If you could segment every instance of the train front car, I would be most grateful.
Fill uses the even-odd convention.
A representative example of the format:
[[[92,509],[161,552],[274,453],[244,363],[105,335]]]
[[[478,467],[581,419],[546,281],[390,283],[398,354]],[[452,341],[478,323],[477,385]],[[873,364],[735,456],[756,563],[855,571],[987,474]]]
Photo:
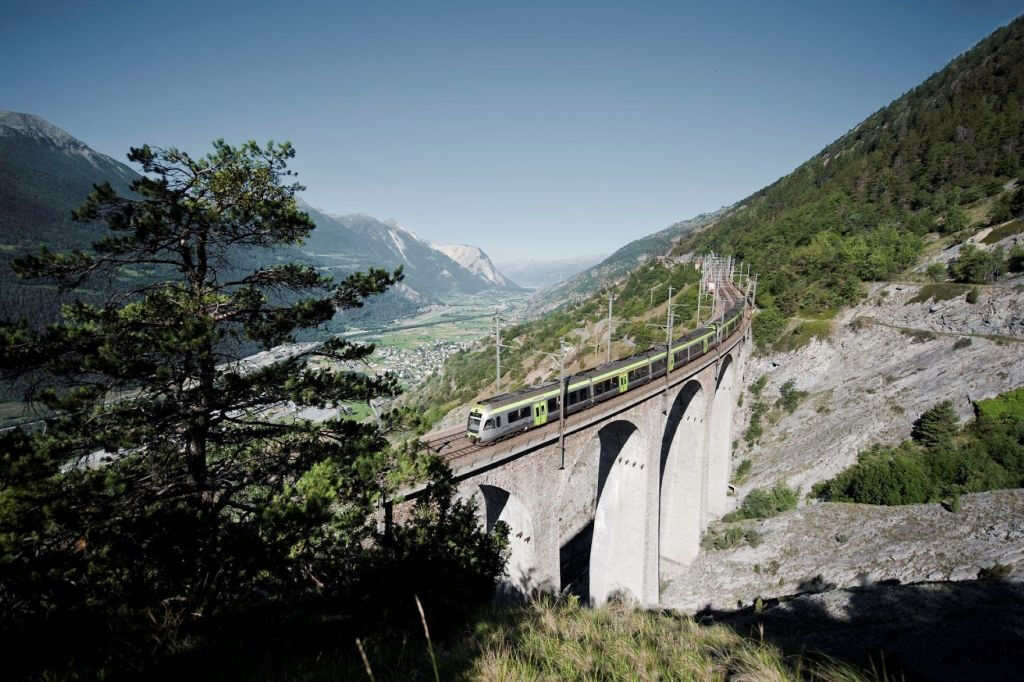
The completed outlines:
[[[473,441],[479,440],[481,433],[481,428],[485,418],[487,409],[480,405],[473,405],[468,416],[466,437]]]

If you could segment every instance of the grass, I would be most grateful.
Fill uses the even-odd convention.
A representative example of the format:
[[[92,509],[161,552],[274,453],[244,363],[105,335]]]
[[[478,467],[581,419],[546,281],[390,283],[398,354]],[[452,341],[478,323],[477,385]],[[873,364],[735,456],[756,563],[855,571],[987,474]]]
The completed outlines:
[[[1013,235],[1024,233],[1024,221],[1019,220],[1015,220],[994,229],[981,241],[985,244],[994,244],[1001,240]]]
[[[557,601],[548,597],[520,606],[487,608],[468,623],[448,628],[448,634],[431,634],[435,625],[427,608],[418,631],[386,637],[371,635],[328,643],[300,640],[287,644],[269,639],[256,642],[233,634],[228,637],[238,643],[212,652],[192,652],[178,665],[160,669],[160,679],[190,677],[212,680],[290,680],[301,682],[320,680],[454,680],[517,681],[566,680],[674,680],[841,681],[874,680],[885,678],[811,652],[791,656],[759,635],[743,636],[724,624],[701,624],[691,617],[666,611],[647,611],[616,603],[600,608],[583,608],[575,597]]]
[[[980,413],[993,420],[999,420],[1005,417],[1011,417],[1020,420],[1024,420],[1024,386],[1003,394],[995,398],[977,401],[977,408]]]
[[[789,351],[798,349],[808,344],[813,339],[827,340],[831,333],[831,320],[827,319],[804,320],[796,324],[793,329],[781,336],[775,344],[775,349],[779,351]]]
[[[816,662],[800,657],[787,657],[772,644],[739,635],[723,625],[702,625],[685,616],[643,611],[617,605],[595,609],[582,608],[573,602],[563,606],[544,601],[501,612],[478,624],[472,637],[463,639],[452,652],[452,658],[472,660],[468,669],[442,671],[441,679],[506,680],[698,680],[721,679],[750,680],[866,680],[866,675],[851,667],[830,661]]]
[[[911,338],[912,343],[925,343],[936,339],[937,337],[935,333],[929,330],[919,329],[905,329],[901,328],[900,330],[902,334]]]
[[[908,300],[907,304],[916,303],[925,303],[929,301],[933,301],[937,302],[954,299],[968,292],[970,287],[966,285],[953,283],[930,283],[922,286],[916,295]]]

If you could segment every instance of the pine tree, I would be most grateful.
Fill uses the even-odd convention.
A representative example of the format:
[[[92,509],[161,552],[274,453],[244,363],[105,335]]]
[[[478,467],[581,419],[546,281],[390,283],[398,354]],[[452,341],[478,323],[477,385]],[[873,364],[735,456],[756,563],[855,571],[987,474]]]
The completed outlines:
[[[925,412],[914,422],[911,435],[914,440],[929,449],[936,449],[950,445],[959,430],[959,420],[951,402],[947,400],[937,404]]]
[[[134,148],[128,157],[146,173],[121,197],[108,185],[97,186],[75,215],[77,220],[104,221],[111,232],[88,252],[53,253],[46,250],[16,263],[19,276],[55,283],[65,289],[111,292],[102,306],[75,302],[63,308],[63,322],[38,331],[25,323],[0,325],[0,370],[29,383],[28,399],[50,410],[45,431],[6,436],[0,466],[0,601],[25,608],[175,604],[186,614],[207,613],[240,600],[339,590],[339,576],[365,548],[377,501],[396,468],[408,475],[416,462],[396,459],[375,427],[338,417],[319,423],[273,417],[276,406],[330,408],[397,392],[395,379],[344,371],[344,365],[365,359],[373,348],[338,339],[292,347],[285,358],[259,366],[238,362],[253,343],[267,349],[294,342],[299,331],[320,325],[401,279],[401,273],[372,269],[335,282],[304,263],[274,262],[282,247],[300,244],[314,225],[297,207],[287,162],[295,154],[289,144],[230,146],[219,140],[207,156],[198,159],[176,149]],[[239,264],[258,262],[271,263],[246,271]]]

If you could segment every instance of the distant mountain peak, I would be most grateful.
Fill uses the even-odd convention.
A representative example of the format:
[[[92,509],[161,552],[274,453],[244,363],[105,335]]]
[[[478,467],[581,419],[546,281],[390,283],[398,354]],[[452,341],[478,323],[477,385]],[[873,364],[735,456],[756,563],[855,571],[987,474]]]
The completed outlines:
[[[11,136],[15,135],[49,143],[60,149],[82,153],[95,154],[93,150],[85,144],[71,135],[37,115],[10,111],[0,110],[0,136]]]
[[[477,246],[461,244],[430,244],[437,250],[441,252],[466,269],[496,286],[503,288],[517,289],[519,286],[499,272],[485,252]]]

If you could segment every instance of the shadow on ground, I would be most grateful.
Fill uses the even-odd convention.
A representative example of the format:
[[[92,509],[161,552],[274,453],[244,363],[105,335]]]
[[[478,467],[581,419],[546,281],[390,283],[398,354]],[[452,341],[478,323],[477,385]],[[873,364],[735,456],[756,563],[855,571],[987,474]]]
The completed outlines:
[[[765,600],[761,604],[735,611],[704,610],[695,616],[702,622],[727,625],[743,636],[763,639],[780,647],[787,655],[817,652],[896,679],[917,680],[1007,680],[1024,678],[1024,583],[997,580],[906,584],[885,582],[838,590],[818,577],[803,582],[800,593],[786,598]]]

